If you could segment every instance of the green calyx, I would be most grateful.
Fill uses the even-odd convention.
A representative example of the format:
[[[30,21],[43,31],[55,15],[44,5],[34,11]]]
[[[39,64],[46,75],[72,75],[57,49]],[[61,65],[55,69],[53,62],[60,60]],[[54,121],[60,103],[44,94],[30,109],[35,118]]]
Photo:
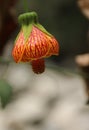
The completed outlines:
[[[53,36],[51,34],[47,32],[45,28],[40,24],[39,24],[38,20],[38,16],[36,12],[29,12],[27,13],[21,14],[18,19],[19,23],[22,25],[23,34],[24,32],[25,42],[26,42],[31,33],[33,25],[34,26],[35,26],[40,29],[40,30],[48,35]]]
[[[34,23],[36,24],[38,21],[38,17],[36,12],[29,12],[27,13],[21,14],[18,19],[19,23],[23,25],[28,25]]]

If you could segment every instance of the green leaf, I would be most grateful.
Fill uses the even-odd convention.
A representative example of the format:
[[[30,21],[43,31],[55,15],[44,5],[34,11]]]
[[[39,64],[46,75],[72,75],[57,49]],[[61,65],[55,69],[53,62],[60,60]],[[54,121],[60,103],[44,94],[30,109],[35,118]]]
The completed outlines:
[[[11,98],[12,94],[12,87],[4,80],[0,80],[0,92],[1,104],[3,108],[8,104]]]

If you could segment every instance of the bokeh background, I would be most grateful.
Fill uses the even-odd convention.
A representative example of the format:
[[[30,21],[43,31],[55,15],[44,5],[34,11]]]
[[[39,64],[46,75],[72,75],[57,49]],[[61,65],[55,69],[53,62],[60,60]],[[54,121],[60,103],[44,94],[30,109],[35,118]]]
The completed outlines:
[[[0,60],[1,64],[0,65],[0,122],[0,130],[61,130],[89,130],[89,105],[88,107],[89,101],[89,41],[89,0],[44,0],[46,1],[38,0],[25,0],[28,4],[29,11],[37,11],[39,18],[39,22],[51,33],[55,36],[59,43],[60,49],[59,56],[53,56],[47,59],[46,60],[46,69],[44,73],[40,75],[33,74],[30,64],[21,63],[17,64],[13,61],[11,54],[12,48],[13,48],[15,39],[20,29],[20,25],[18,23],[18,15],[25,12],[25,7],[24,0],[0,0]],[[75,60],[78,55],[79,59]]]

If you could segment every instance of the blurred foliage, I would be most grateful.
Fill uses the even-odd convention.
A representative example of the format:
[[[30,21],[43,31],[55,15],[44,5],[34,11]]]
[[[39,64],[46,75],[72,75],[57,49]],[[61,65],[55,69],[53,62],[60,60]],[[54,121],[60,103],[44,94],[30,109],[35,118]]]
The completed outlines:
[[[1,79],[0,82],[0,92],[1,104],[3,108],[8,104],[11,99],[12,92],[12,88],[6,81]]]

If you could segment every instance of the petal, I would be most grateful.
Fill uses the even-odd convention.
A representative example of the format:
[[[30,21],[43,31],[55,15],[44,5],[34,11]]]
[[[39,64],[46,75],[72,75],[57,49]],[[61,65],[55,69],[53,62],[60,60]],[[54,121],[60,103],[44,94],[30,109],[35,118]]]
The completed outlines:
[[[12,55],[15,61],[17,62],[21,61],[24,51],[25,48],[24,43],[24,36],[22,30],[19,34],[14,47],[12,51]]]
[[[20,32],[17,40],[13,50],[12,52],[12,56],[13,56],[15,61],[18,62],[22,61],[23,62],[28,62],[34,60],[36,60],[42,58],[48,57],[52,55],[58,55],[59,49],[59,45],[55,38],[52,36],[50,36],[45,33],[41,31],[36,27],[33,26],[32,32],[31,33],[26,43],[24,43],[24,35],[22,31]]]
[[[48,41],[49,45],[49,50],[46,56],[48,57],[49,56],[54,55],[58,55],[59,53],[59,45],[57,41],[53,36],[51,37],[47,35],[48,36],[46,36],[49,42]]]
[[[32,31],[26,45],[24,53],[24,56],[28,58],[29,59],[30,58],[32,60],[41,58],[45,56],[49,49],[48,39],[45,37],[45,34],[35,27],[33,27]]]

